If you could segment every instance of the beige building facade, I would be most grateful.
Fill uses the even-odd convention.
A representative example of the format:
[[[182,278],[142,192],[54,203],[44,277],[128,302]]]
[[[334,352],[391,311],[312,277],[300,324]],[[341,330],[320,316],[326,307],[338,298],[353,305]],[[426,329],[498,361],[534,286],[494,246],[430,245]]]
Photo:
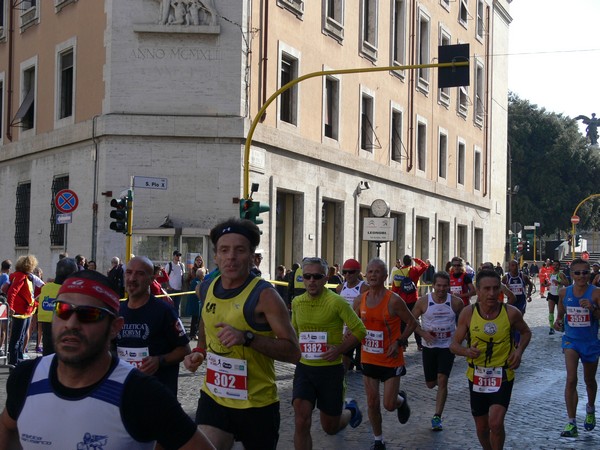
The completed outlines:
[[[307,256],[321,255],[332,264],[354,256],[364,264],[378,254],[391,264],[406,253],[432,261],[439,269],[456,254],[475,264],[503,259],[506,215],[506,180],[507,60],[500,56],[508,50],[509,2],[489,0],[214,0],[170,2],[165,0],[92,1],[80,0],[24,1],[13,10],[5,0],[0,48],[0,78],[2,98],[2,145],[0,149],[1,259],[34,253],[48,272],[63,251],[96,259],[100,270],[107,270],[111,256],[125,257],[125,236],[109,229],[110,200],[130,188],[133,178],[167,180],[159,189],[148,189],[136,182],[134,189],[133,252],[166,262],[176,247],[190,260],[198,253],[212,261],[207,231],[220,220],[239,215],[239,200],[244,194],[244,145],[251,122],[268,98],[289,80],[317,71],[437,63],[437,45],[470,44],[470,86],[462,88],[437,89],[438,69],[425,68],[342,75],[329,74],[306,80],[280,95],[267,109],[254,134],[248,164],[250,182],[260,184],[254,199],[270,205],[272,211],[262,214],[263,274],[273,274],[278,264],[289,266]],[[74,191],[80,201],[69,219],[54,206],[55,194],[64,188]],[[387,221],[386,241],[380,244],[364,239],[366,231]],[[376,210],[370,211],[374,200],[384,200]],[[374,213],[385,215],[383,219],[371,220]]]

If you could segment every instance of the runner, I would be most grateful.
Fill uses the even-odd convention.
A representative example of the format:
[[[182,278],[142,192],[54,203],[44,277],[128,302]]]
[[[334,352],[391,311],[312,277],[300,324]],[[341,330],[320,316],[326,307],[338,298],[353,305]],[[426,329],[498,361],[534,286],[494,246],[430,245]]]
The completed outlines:
[[[473,284],[472,279],[466,272],[465,269],[464,260],[460,257],[455,256],[451,261],[450,282],[450,289],[452,294],[461,298],[465,306],[470,304],[470,298],[475,295],[475,288]]]
[[[292,324],[298,334],[302,353],[302,357],[296,367],[293,384],[293,404],[295,419],[294,445],[296,450],[312,449],[311,429],[312,413],[315,406],[320,410],[320,420],[323,430],[329,435],[335,434],[350,424],[354,429],[362,422],[362,414],[354,400],[344,401],[345,382],[342,355],[358,344],[366,335],[365,327],[349,305],[342,297],[326,288],[328,265],[326,261],[320,258],[305,258],[302,263],[302,278],[306,289],[305,293],[295,298],[292,303]],[[344,337],[343,332],[344,323],[348,328],[348,333]]]
[[[565,398],[568,421],[560,437],[578,437],[578,431],[576,417],[576,413],[578,401],[577,384],[577,375],[579,360],[581,360],[588,399],[584,427],[587,432],[594,429],[596,424],[595,411],[595,402],[597,391],[596,375],[600,353],[600,341],[598,337],[600,310],[600,289],[589,284],[590,264],[586,261],[577,257],[571,264],[571,271],[574,281],[574,285],[563,288],[559,291],[558,315],[554,327],[560,331],[564,325],[564,334],[562,340],[562,346],[565,358],[566,372]]]
[[[431,389],[438,385],[435,413],[431,421],[433,431],[439,431],[443,430],[442,421],[442,416],[448,392],[448,380],[454,363],[455,355],[450,351],[449,347],[456,328],[456,319],[462,310],[464,305],[460,298],[449,293],[450,287],[450,276],[445,272],[436,272],[433,277],[433,292],[419,298],[412,312],[417,321],[421,316],[422,328],[429,335],[425,340],[422,358],[426,386]]]
[[[470,403],[480,444],[486,450],[499,450],[503,448],[505,439],[504,419],[510,402],[514,378],[514,370],[520,366],[522,355],[531,340],[531,332],[519,310],[513,306],[497,302],[501,284],[500,277],[495,271],[481,270],[476,277],[476,285],[478,300],[475,304],[465,308],[460,315],[456,331],[450,349],[454,354],[466,357],[468,362],[467,377],[469,381]],[[512,342],[511,335],[515,330],[521,333],[521,341],[519,347],[515,349]],[[468,347],[463,347],[462,342],[468,337]]]
[[[354,308],[367,328],[367,334],[362,344],[363,366],[363,379],[367,398],[369,419],[373,430],[374,441],[370,449],[381,450],[386,449],[382,428],[382,417],[380,407],[380,383],[383,382],[383,406],[388,411],[396,411],[400,423],[405,424],[411,415],[406,392],[399,389],[401,376],[404,369],[403,345],[412,332],[418,328],[417,323],[404,301],[396,294],[386,288],[385,284],[388,277],[388,272],[385,262],[378,258],[373,258],[367,266],[367,279],[369,283],[369,290],[354,301]],[[400,332],[400,321],[407,323],[404,332]]]
[[[280,413],[275,376],[274,359],[293,363],[299,360],[300,354],[297,338],[289,320],[289,312],[283,300],[272,285],[263,279],[250,274],[251,263],[260,240],[260,232],[257,226],[249,220],[230,219],[213,227],[209,235],[214,246],[215,260],[220,270],[219,275],[200,286],[200,296],[203,306],[199,328],[198,345],[184,360],[185,367],[193,373],[206,358],[207,368],[196,414],[196,422],[218,449],[229,449],[234,445],[234,440],[241,441],[245,449],[266,450],[276,448],[279,436]]]
[[[547,272],[547,285],[549,286],[547,300],[549,312],[549,316],[548,316],[550,328],[549,334],[551,335],[555,333],[554,324],[554,316],[555,308],[559,301],[559,288],[568,286],[570,284],[565,275],[560,269],[560,261],[554,261],[550,267],[551,267],[552,272]]]

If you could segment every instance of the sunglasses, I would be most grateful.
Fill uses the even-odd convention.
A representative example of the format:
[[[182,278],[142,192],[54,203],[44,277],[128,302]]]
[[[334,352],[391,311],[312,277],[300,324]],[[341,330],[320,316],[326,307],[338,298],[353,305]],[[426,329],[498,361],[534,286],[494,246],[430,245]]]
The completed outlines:
[[[572,271],[572,275],[573,274],[577,276],[584,275],[589,275],[590,273],[590,271],[588,270],[585,270],[581,271]]]
[[[450,266],[455,267],[462,267],[462,264],[453,264]]]
[[[342,273],[345,274],[353,274],[357,273],[357,270],[343,270]]]
[[[319,281],[317,280],[322,280],[325,276],[324,274],[316,273],[303,273],[302,278],[303,276],[303,279],[309,280],[313,279]]]
[[[95,323],[101,321],[108,316],[116,317],[116,314],[108,309],[100,307],[90,306],[77,306],[61,301],[54,301],[54,312],[56,316],[62,320],[68,320],[74,312],[76,313],[78,321],[82,323]]]

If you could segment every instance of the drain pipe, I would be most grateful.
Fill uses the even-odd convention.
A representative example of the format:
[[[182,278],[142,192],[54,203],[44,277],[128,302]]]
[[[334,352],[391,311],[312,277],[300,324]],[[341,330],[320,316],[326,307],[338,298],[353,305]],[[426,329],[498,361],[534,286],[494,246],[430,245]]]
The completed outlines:
[[[92,223],[91,253],[91,259],[97,260],[97,241],[98,219],[98,176],[99,166],[98,143],[96,137],[96,121],[99,115],[94,115],[92,122],[92,140],[94,147],[94,173],[93,184]]]

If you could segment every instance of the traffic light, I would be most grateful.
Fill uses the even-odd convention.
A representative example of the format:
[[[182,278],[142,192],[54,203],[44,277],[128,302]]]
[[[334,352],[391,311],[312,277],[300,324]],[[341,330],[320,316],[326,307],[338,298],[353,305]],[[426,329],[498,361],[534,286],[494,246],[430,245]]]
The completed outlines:
[[[258,225],[263,223],[263,219],[258,217],[261,213],[270,211],[270,207],[259,202],[251,199],[241,199],[240,204],[240,218],[250,220]]]
[[[581,243],[581,238],[583,237],[579,234],[576,234],[575,237],[575,247],[579,247]]]
[[[118,199],[114,198],[112,199],[110,204],[113,209],[110,213],[110,218],[114,219],[116,220],[110,223],[110,229],[118,232],[126,234],[128,230],[128,197],[123,197]]]
[[[519,239],[518,236],[514,235],[511,235],[510,238],[510,244],[511,252],[514,253],[517,251],[517,247]]]
[[[525,246],[524,250],[527,252],[531,252],[531,242],[532,241],[529,240],[525,241]]]

